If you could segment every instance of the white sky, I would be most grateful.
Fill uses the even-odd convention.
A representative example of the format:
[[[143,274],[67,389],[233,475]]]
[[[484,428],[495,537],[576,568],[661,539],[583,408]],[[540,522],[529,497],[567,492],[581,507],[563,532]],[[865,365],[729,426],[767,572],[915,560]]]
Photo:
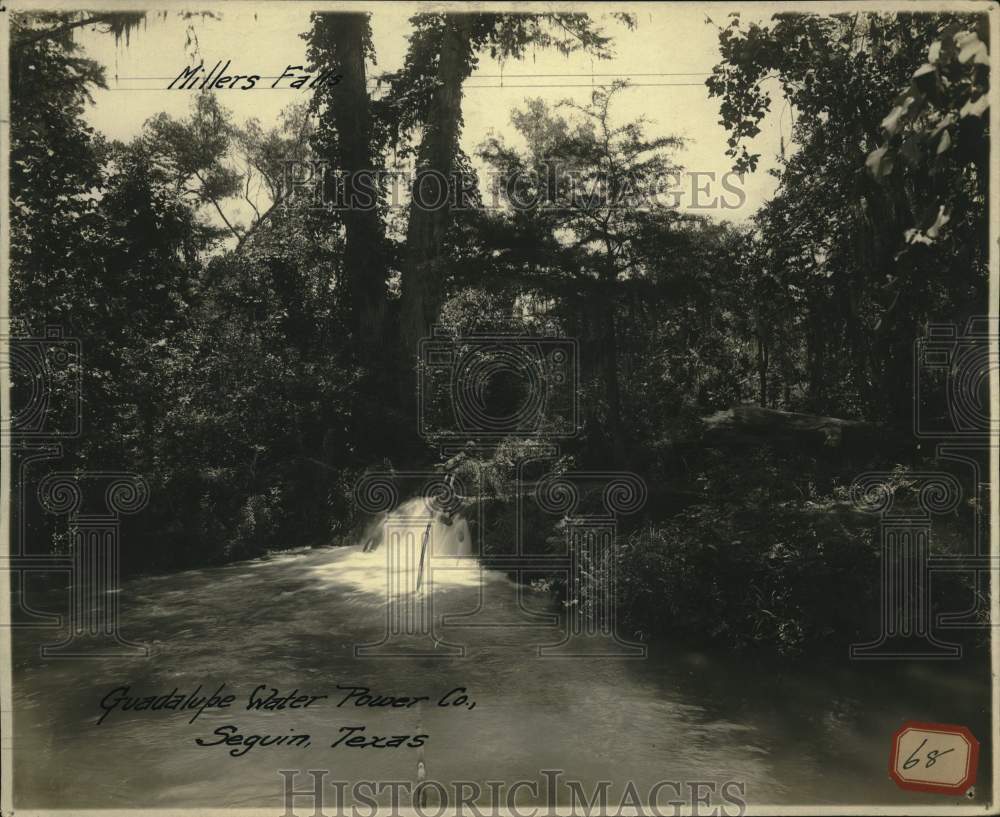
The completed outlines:
[[[610,17],[594,16],[614,38],[615,58],[601,61],[582,54],[566,58],[551,50],[538,50],[519,61],[508,61],[502,66],[486,55],[465,87],[463,147],[471,155],[493,128],[507,137],[511,111],[529,97],[541,97],[552,104],[567,97],[584,104],[588,99],[591,83],[625,78],[636,84],[622,94],[613,110],[620,123],[644,115],[649,121],[649,135],[677,135],[690,140],[676,157],[686,171],[714,172],[718,177],[732,169],[725,152],[727,133],[719,123],[719,99],[709,99],[704,82],[718,58],[716,26],[706,22],[706,12],[719,24],[726,24],[727,6],[648,5],[639,7],[636,30],[630,31]],[[165,89],[183,68],[196,63],[188,37],[189,29],[196,33],[198,58],[209,68],[218,60],[233,60],[226,74],[279,75],[288,64],[305,64],[305,43],[300,36],[309,29],[309,5],[296,3],[248,5],[202,5],[198,10],[215,9],[219,19],[181,19],[176,5],[165,14],[149,11],[145,27],[133,32],[129,43],[116,44],[109,34],[83,29],[75,37],[87,55],[107,66],[110,90],[94,92],[95,104],[87,113],[89,123],[112,138],[127,139],[137,134],[147,119],[163,110],[176,117],[187,115],[194,92]],[[753,151],[762,153],[761,166],[745,180],[746,203],[742,208],[706,211],[715,218],[739,221],[748,217],[774,190],[775,180],[766,173],[779,149],[780,135],[789,140],[792,117],[778,98]],[[417,8],[408,4],[386,4],[374,11],[372,25],[378,64],[369,75],[401,67],[406,52],[407,19]],[[237,121],[256,116],[266,127],[276,124],[278,112],[290,103],[305,101],[308,91],[260,87],[270,83],[258,83],[258,90],[216,90]],[[663,87],[667,83],[693,83]],[[681,205],[690,203],[686,193]]]

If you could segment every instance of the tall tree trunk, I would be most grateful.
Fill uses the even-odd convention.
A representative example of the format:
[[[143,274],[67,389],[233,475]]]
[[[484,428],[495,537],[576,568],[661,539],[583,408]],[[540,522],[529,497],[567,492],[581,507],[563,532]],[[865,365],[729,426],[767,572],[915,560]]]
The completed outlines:
[[[358,361],[369,367],[385,366],[386,362],[387,300],[385,242],[385,229],[372,194],[376,160],[371,123],[371,103],[366,84],[366,47],[370,37],[368,13],[340,13],[322,19],[335,69],[343,78],[330,91],[329,111],[337,139],[337,155],[330,158],[332,167],[343,172],[344,194],[347,206],[343,213],[346,237],[344,268],[349,290],[352,323]]]
[[[620,387],[618,368],[618,343],[616,317],[616,296],[618,273],[615,264],[614,249],[610,238],[605,235],[604,242],[605,250],[604,263],[603,286],[597,291],[603,295],[601,312],[602,316],[601,324],[603,331],[601,350],[607,407],[608,430],[610,437],[613,465],[620,465],[624,460],[624,439],[622,427]]]
[[[322,113],[330,140],[323,142],[330,170],[339,172],[342,189],[337,193],[344,204],[341,214],[345,236],[343,269],[354,359],[359,365],[360,377],[351,394],[352,437],[370,440],[367,450],[373,456],[392,456],[403,440],[409,440],[408,430],[398,419],[398,396],[394,385],[397,371],[395,325],[389,318],[387,241],[384,222],[378,206],[374,173],[382,169],[383,155],[373,127],[372,101],[367,91],[366,58],[371,48],[371,33],[368,13],[321,14],[315,21],[311,42],[314,52],[313,59],[342,76],[336,85],[325,88]]]
[[[425,176],[424,204],[432,204],[441,179],[450,181],[454,170],[461,124],[462,83],[472,71],[471,30],[468,15],[447,15],[443,29],[437,73],[437,86],[430,105],[419,150],[415,188]],[[441,256],[442,242],[450,220],[447,191],[442,191],[445,200],[441,207],[423,206],[411,202],[401,283],[401,360],[404,373],[410,373],[415,362],[419,341],[429,335],[442,301],[443,260]],[[414,400],[413,379],[410,375],[401,378],[404,400]]]
[[[609,433],[611,440],[613,465],[621,465],[625,458],[625,445],[621,414],[621,402],[618,366],[618,343],[614,293],[610,291],[607,296],[604,306],[603,364],[608,412]]]
[[[758,330],[756,339],[757,341],[757,355],[759,390],[759,404],[761,408],[766,408],[768,404],[768,391],[767,386],[769,362],[769,350],[761,332]]]
[[[810,412],[822,414],[826,407],[826,333],[822,318],[824,305],[810,298],[809,308],[809,320],[807,326],[807,349],[808,363],[807,367],[808,393],[808,403]]]

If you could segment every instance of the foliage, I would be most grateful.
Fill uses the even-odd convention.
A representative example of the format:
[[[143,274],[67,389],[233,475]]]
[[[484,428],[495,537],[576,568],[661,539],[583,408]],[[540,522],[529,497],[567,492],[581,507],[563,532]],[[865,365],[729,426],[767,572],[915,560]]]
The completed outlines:
[[[899,165],[925,193],[927,200],[918,225],[906,230],[906,243],[930,245],[939,240],[949,222],[976,218],[977,211],[982,209],[988,182],[989,26],[986,14],[975,19],[975,30],[964,29],[957,20],[947,24],[928,48],[927,61],[915,70],[911,81],[893,101],[893,106],[881,123],[887,142],[867,156],[866,165],[875,177],[885,179]]]
[[[213,96],[198,97],[189,121],[155,117],[142,135],[129,144],[107,144],[82,121],[89,86],[104,82],[99,66],[78,56],[69,36],[18,42],[14,73],[12,299],[22,332],[39,334],[50,324],[81,341],[82,357],[52,372],[52,399],[71,398],[77,371],[82,382],[84,436],[67,446],[68,467],[134,470],[152,484],[151,508],[135,522],[124,561],[128,569],[173,566],[233,558],[273,547],[330,536],[349,514],[350,467],[360,456],[349,436],[350,418],[344,402],[355,374],[344,357],[336,285],[336,248],[313,213],[277,209],[256,223],[262,243],[243,244],[239,253],[218,255],[218,230],[199,213],[204,204],[220,205],[246,184],[248,170],[236,171],[224,161],[239,140],[252,170],[276,184],[276,164],[284,150],[303,144],[307,124],[292,110],[284,131],[234,127]]]
[[[846,651],[849,644],[868,642],[880,631],[880,546],[876,518],[853,510],[843,485],[826,486],[821,470],[801,459],[780,457],[765,448],[737,467],[719,457],[707,457],[695,478],[701,497],[696,504],[662,522],[652,522],[633,531],[621,545],[618,565],[625,629],[653,639],[665,633],[718,642],[737,649],[766,648],[791,656],[822,650]],[[972,597],[970,576],[942,576],[932,589],[934,611],[967,610]],[[935,553],[949,550],[951,540],[974,521],[965,514],[960,520],[937,519],[932,540]],[[906,492],[910,468],[900,465],[889,481],[899,495]],[[734,494],[732,486],[739,481],[754,486]]]
[[[38,335],[51,323],[82,342],[82,355],[51,376],[51,398],[69,404],[77,373],[83,379],[84,434],[65,446],[66,468],[136,470],[152,483],[151,507],[130,523],[124,566],[134,571],[227,561],[282,547],[348,541],[362,521],[351,498],[355,477],[371,469],[445,469],[486,509],[486,552],[509,552],[517,526],[515,497],[546,471],[627,469],[643,475],[652,491],[647,526],[632,530],[619,556],[625,619],[642,636],[669,630],[740,646],[766,645],[791,654],[817,644],[840,645],[868,633],[879,568],[870,523],[843,512],[842,488],[858,463],[819,466],[803,451],[738,454],[705,447],[701,417],[740,403],[881,421],[889,433],[911,430],[913,341],[928,320],[963,321],[986,303],[988,48],[982,20],[959,14],[789,14],[746,26],[736,14],[719,33],[720,60],[709,80],[738,170],[753,171],[761,158],[750,149],[779,93],[794,125],[777,161],[778,192],[747,224],[737,226],[681,212],[661,185],[678,174],[676,136],[652,137],[646,120],[620,121],[615,109],[625,84],[596,89],[585,105],[527,99],[510,117],[522,148],[492,137],[472,157],[461,151],[463,84],[483,58],[520,59],[541,48],[609,56],[613,42],[586,14],[421,13],[411,19],[405,64],[369,87],[367,71],[377,60],[367,14],[314,15],[306,38],[313,67],[344,76],[272,125],[236,122],[214,94],[198,94],[187,116],[154,115],[129,143],[109,142],[84,122],[90,90],[105,83],[102,67],[78,53],[71,32],[89,24],[125,38],[143,15],[73,13],[12,16],[11,293],[18,330]],[[526,343],[572,338],[579,368],[538,367],[535,381],[509,370],[477,387],[488,409],[509,413],[539,388],[547,398],[534,426],[452,456],[417,434],[413,385],[416,344],[433,323],[454,331],[456,360],[479,354],[490,372],[502,356],[467,336],[503,332]],[[411,158],[420,172],[470,173],[480,159],[502,185],[470,189],[462,210],[391,212],[382,189],[375,207],[329,213],[287,193],[286,161],[324,159],[333,173],[388,169]],[[524,520],[530,551],[563,549],[566,520],[533,509]],[[453,417],[451,380],[423,408]],[[563,414],[581,409],[580,434],[566,440]],[[907,462],[893,486],[905,496]]]
[[[226,228],[217,234],[232,236],[237,252],[283,204],[288,193],[285,182],[286,162],[302,162],[309,154],[309,141],[313,128],[304,105],[291,105],[283,112],[278,126],[265,131],[256,119],[250,119],[242,127],[236,125],[215,94],[204,90],[193,99],[191,115],[180,121],[162,112],[146,122],[140,139],[145,149],[171,179],[176,191],[198,211],[210,207]],[[236,204],[246,210],[251,223],[247,226],[241,225],[234,211]]]
[[[677,170],[669,154],[681,144],[675,137],[647,138],[643,120],[617,125],[612,118],[612,103],[627,86],[617,82],[609,88],[594,90],[590,104],[579,106],[565,101],[558,109],[570,111],[572,121],[537,99],[512,114],[512,124],[528,145],[523,155],[494,136],[481,147],[479,155],[489,163],[498,186],[491,196],[507,205],[488,214],[477,224],[493,263],[490,273],[517,286],[522,304],[530,304],[537,316],[546,316],[579,341],[585,394],[577,404],[587,407],[588,447],[618,462],[625,459],[624,410],[636,403],[624,395],[618,346],[627,334],[623,313],[642,299],[662,306],[670,264],[660,264],[668,250],[683,242],[684,224],[671,205],[657,196],[658,185]]]
[[[778,157],[779,192],[755,218],[756,231],[749,249],[751,267],[760,271],[754,289],[767,295],[772,314],[792,315],[790,325],[776,327],[765,310],[753,321],[759,355],[760,404],[838,415],[888,420],[904,427],[912,412],[912,341],[927,320],[959,320],[983,308],[986,283],[986,226],[981,174],[969,174],[948,150],[927,168],[920,136],[903,137],[902,130],[940,125],[936,105],[955,106],[966,100],[982,100],[981,70],[965,66],[981,51],[970,38],[967,60],[939,45],[934,54],[951,77],[948,94],[934,93],[937,72],[921,68],[930,49],[975,22],[969,15],[880,13],[775,15],[770,25],[743,24],[737,13],[720,32],[720,62],[707,82],[710,95],[720,98],[721,123],[730,131],[729,152],[739,169],[752,170],[760,157],[746,147],[772,108],[772,84],[777,83],[793,121],[791,150]],[[903,111],[898,88],[909,85],[901,101],[915,94],[921,99]],[[891,141],[880,147],[886,124],[894,130]],[[962,149],[976,152],[977,137],[973,134]],[[948,234],[939,236],[943,218],[952,219]],[[880,180],[865,171],[866,160]],[[909,158],[895,163],[897,153]]]
[[[663,526],[635,532],[623,547],[621,557],[623,607],[628,623],[642,634],[675,633],[717,641],[736,648],[763,646],[791,655],[832,643],[841,647],[876,630],[871,612],[878,609],[878,600],[872,590],[878,586],[878,549],[872,545],[870,533],[831,526],[798,514],[795,506],[777,505],[752,511],[701,505],[680,515]],[[850,604],[833,603],[833,599],[852,599]]]
[[[553,49],[564,55],[583,50],[600,58],[611,57],[611,39],[596,27],[587,14],[571,13],[518,14],[476,14],[460,15],[466,30],[468,56],[467,74],[474,70],[479,52],[488,53],[493,59],[520,59],[530,49]],[[393,142],[404,142],[407,135],[434,120],[429,116],[444,30],[455,22],[455,16],[446,14],[419,14],[410,19],[414,30],[409,36],[410,45],[404,67],[384,78],[390,90],[379,107],[382,119],[390,126]],[[618,21],[628,27],[634,27],[635,19],[627,15],[617,15]]]
[[[177,517],[164,506],[163,547],[174,551],[169,558],[182,560],[229,559],[289,544],[335,536],[347,519],[345,489],[356,442],[351,440],[348,399],[353,382],[323,266],[303,267],[296,259],[276,254],[255,258],[232,256],[215,259],[206,270],[206,280],[226,284],[206,292],[190,330],[179,337],[167,361],[166,410],[157,422],[156,436],[160,443],[154,472],[159,493],[174,507],[188,507],[194,512]]]

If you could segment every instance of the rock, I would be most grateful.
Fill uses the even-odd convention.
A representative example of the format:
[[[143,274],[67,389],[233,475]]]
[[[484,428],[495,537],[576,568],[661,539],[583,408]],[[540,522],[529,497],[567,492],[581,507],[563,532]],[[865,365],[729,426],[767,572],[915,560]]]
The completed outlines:
[[[741,447],[768,444],[781,448],[805,448],[818,455],[897,454],[912,448],[914,441],[874,423],[742,405],[715,413],[702,419],[704,426],[703,443],[711,447]]]

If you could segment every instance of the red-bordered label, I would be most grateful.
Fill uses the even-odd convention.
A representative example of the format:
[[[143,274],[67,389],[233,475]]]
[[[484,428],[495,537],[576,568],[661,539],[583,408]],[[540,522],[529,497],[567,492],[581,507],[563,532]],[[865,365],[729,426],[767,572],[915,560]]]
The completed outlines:
[[[961,795],[975,784],[979,753],[979,743],[969,729],[963,726],[913,721],[906,721],[893,735],[889,761],[889,775],[901,789],[944,794]]]

